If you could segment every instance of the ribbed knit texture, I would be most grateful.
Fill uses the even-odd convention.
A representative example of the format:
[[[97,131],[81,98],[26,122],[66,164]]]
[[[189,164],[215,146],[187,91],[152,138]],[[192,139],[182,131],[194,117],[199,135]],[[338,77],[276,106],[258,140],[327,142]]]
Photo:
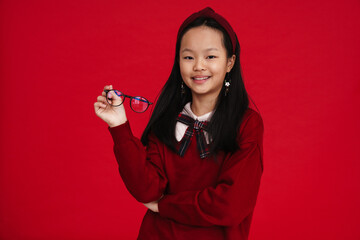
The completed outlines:
[[[263,169],[263,135],[264,129],[263,122],[259,114],[252,109],[248,109],[244,116],[237,138],[240,148],[237,152],[230,154],[220,152],[217,156],[219,163],[200,158],[196,143],[192,140],[183,158],[169,149],[153,135],[149,134],[149,144],[145,149],[138,138],[134,137],[131,131],[129,122],[113,128],[108,128],[114,141],[114,151],[119,167],[120,174],[127,188],[137,201],[144,203],[158,200],[164,194],[159,203],[159,214],[148,210],[143,218],[139,232],[138,239],[142,240],[155,239],[163,240],[168,239],[189,240],[194,239],[219,240],[223,239],[232,240],[244,240],[248,238],[253,212],[255,207]]]

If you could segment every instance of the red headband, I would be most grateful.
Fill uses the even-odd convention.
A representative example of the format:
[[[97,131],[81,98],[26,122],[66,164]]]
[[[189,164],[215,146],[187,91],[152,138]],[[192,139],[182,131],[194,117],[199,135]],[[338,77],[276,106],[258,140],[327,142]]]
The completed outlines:
[[[189,16],[182,24],[179,29],[177,37],[179,38],[180,35],[186,26],[187,26],[196,19],[200,17],[208,17],[213,18],[217,22],[225,29],[229,36],[231,40],[233,49],[233,54],[235,54],[236,42],[236,35],[228,21],[220,15],[216,13],[215,12],[212,8],[208,7],[207,7],[202,10],[198,12],[196,12]]]

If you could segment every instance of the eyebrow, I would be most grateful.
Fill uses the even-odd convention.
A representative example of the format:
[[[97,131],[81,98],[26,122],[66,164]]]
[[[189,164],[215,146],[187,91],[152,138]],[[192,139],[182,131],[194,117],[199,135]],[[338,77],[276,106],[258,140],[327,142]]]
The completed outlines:
[[[208,48],[203,51],[212,51],[210,50],[220,51],[216,48]],[[181,51],[182,52],[189,51],[190,52],[194,52],[190,49],[186,48]]]

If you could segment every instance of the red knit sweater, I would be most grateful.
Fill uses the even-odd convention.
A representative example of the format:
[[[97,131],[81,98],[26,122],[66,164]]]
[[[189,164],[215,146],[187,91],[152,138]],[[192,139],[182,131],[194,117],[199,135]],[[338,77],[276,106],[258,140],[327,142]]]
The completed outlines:
[[[131,131],[129,122],[109,129],[114,142],[114,151],[119,167],[120,174],[128,190],[137,201],[144,203],[156,201],[164,194],[158,204],[159,214],[148,210],[143,219],[139,232],[138,239],[142,240],[157,239],[182,239],[186,240],[197,239],[229,239],[244,240],[248,238],[251,221],[259,189],[263,168],[263,136],[264,128],[261,116],[255,111],[249,108],[244,115],[237,139],[240,149],[233,154],[217,153],[218,163],[209,158],[201,159],[197,150],[195,137],[192,141],[183,158],[170,150],[153,135],[149,134],[149,144],[145,149],[138,138],[134,137]]]

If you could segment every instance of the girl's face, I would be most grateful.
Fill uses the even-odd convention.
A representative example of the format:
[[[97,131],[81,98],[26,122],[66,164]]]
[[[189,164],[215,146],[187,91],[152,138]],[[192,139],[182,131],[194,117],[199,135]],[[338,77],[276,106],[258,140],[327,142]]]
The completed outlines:
[[[223,44],[223,35],[221,31],[204,26],[200,26],[188,30],[183,36],[180,47],[179,58],[180,56],[179,62],[181,75],[184,82],[191,90],[193,98],[196,97],[205,97],[208,99],[216,99],[220,92],[225,79],[226,72],[230,72],[235,62],[235,54],[231,58],[227,58],[226,50]]]

